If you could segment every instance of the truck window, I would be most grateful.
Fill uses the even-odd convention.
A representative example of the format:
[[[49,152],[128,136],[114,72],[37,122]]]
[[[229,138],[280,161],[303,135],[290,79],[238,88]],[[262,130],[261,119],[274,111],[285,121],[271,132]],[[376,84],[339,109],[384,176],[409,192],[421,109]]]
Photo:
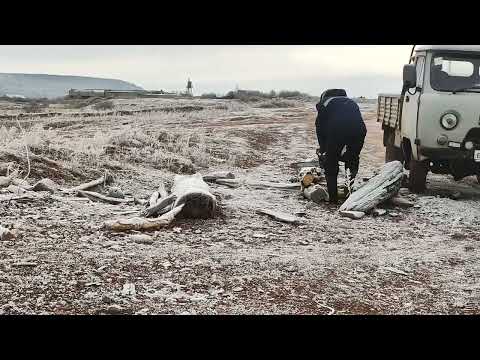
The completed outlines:
[[[475,55],[463,54],[435,54],[431,63],[430,76],[430,80],[432,88],[439,91],[451,91],[461,89],[465,91],[478,92],[480,89],[480,74],[479,70],[480,66],[480,57]]]
[[[423,88],[423,83],[425,63],[425,57],[423,56],[419,57],[418,56],[416,63],[417,83],[417,87]]]

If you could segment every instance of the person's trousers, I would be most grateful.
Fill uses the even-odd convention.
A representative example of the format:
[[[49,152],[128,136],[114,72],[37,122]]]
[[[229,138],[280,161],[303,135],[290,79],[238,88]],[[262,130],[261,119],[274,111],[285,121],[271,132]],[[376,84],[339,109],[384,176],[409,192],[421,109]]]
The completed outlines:
[[[337,197],[337,178],[339,170],[339,161],[343,161],[345,164],[345,168],[350,171],[351,186],[359,170],[359,157],[364,144],[364,140],[365,136],[359,136],[357,137],[348,137],[336,139],[327,142],[326,148],[325,167],[325,172],[329,194],[331,201],[336,203]],[[346,151],[342,157],[341,153],[344,147],[346,147]]]

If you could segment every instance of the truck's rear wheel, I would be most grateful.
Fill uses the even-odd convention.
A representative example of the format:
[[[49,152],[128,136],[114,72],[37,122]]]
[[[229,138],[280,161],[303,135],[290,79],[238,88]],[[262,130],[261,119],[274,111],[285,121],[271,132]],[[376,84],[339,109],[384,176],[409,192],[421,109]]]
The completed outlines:
[[[401,148],[399,148],[394,145],[395,139],[395,130],[391,128],[384,128],[384,136],[383,141],[385,148],[385,161],[386,163],[397,160],[403,163],[404,159],[403,153]]]
[[[386,145],[385,148],[385,163],[398,160],[399,161],[403,163],[404,159],[403,153],[401,149],[396,147],[393,145]]]
[[[426,189],[426,181],[427,175],[429,171],[429,161],[418,161],[412,159],[409,163],[410,172],[409,181],[409,187],[412,192],[417,193],[423,193]]]

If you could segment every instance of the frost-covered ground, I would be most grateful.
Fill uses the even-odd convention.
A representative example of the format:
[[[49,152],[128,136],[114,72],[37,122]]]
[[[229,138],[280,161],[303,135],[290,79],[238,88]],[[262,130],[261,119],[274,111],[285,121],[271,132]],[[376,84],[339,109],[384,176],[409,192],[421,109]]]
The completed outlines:
[[[457,184],[444,176],[429,176],[429,193],[417,197],[415,209],[388,209],[399,216],[367,217],[356,221],[340,217],[332,206],[311,204],[294,192],[240,188],[235,189],[211,185],[222,206],[221,216],[208,220],[178,220],[168,228],[151,234],[151,238],[139,243],[129,234],[114,234],[99,228],[104,220],[135,213],[139,206],[118,206],[95,203],[65,196],[40,194],[41,198],[23,201],[0,201],[0,225],[16,230],[16,240],[0,242],[0,314],[90,314],[109,313],[142,314],[378,314],[480,313],[478,253],[480,249],[479,217],[480,186],[470,177]],[[5,123],[0,141],[0,161],[15,161],[22,169],[26,168],[24,145],[26,139],[32,152],[58,161],[63,167],[54,168],[40,161],[33,161],[29,182],[48,176],[63,186],[71,186],[93,179],[107,169],[116,176],[116,184],[127,194],[147,199],[160,178],[170,182],[175,172],[230,170],[239,178],[287,182],[296,174],[292,162],[315,156],[314,104],[295,102],[284,108],[271,108],[224,100],[193,100],[204,109],[199,111],[81,118],[22,119],[26,135],[14,129],[16,123]],[[383,163],[382,136],[372,105],[361,105],[370,132],[362,155],[360,176],[368,176]],[[115,100],[116,109],[153,108],[193,104],[185,100]],[[276,209],[291,213],[305,213],[303,225],[285,225],[255,213],[257,208]],[[445,189],[461,191],[462,195],[457,201],[444,196]],[[11,196],[2,191],[0,198]]]

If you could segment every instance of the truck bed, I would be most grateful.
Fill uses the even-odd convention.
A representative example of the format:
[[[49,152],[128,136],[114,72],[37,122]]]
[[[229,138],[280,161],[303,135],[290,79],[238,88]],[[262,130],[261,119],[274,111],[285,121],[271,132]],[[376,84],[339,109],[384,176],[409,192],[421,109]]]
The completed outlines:
[[[400,113],[399,109],[400,107],[400,95],[394,94],[378,94],[377,117],[377,122],[382,122],[382,127],[389,127],[394,128],[400,123],[399,119]]]

